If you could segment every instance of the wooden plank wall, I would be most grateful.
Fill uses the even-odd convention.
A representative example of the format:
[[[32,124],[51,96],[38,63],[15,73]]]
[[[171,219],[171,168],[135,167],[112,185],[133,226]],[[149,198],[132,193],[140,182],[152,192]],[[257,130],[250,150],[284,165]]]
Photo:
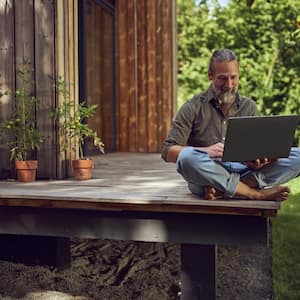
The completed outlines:
[[[13,4],[13,0],[0,0],[0,90],[5,91],[12,89],[15,85],[15,71],[12,67],[15,63],[15,58],[13,54],[15,50],[14,45],[14,23]],[[0,136],[0,174],[1,178],[5,178],[10,175],[11,165],[9,159],[9,150],[5,138]],[[10,115],[11,111],[11,104],[12,100],[11,96],[7,95],[0,98],[0,121],[4,121],[8,119]]]
[[[57,174],[56,165],[56,138],[54,122],[53,121],[49,114],[55,107],[55,91],[53,87],[53,80],[56,71],[55,64],[55,1],[34,0],[34,35],[33,35],[35,50],[35,69],[36,95],[38,99],[42,99],[42,105],[38,108],[36,116],[37,126],[43,134],[45,138],[40,150],[37,153],[37,157],[39,164],[37,177],[52,178],[56,178]]]
[[[86,99],[79,100],[86,100],[89,105],[94,104],[98,105],[96,115],[88,120],[89,126],[96,131],[103,141],[107,152],[115,150],[114,101],[114,50],[113,46],[114,42],[114,19],[113,12],[105,8],[95,0],[90,0],[85,2],[85,57],[84,55],[86,70]],[[91,141],[87,146],[92,151],[95,147]]]
[[[38,178],[62,178],[71,174],[70,161],[77,156],[77,152],[67,152],[61,151],[61,136],[56,131],[55,124],[49,113],[64,99],[57,96],[53,86],[56,75],[64,77],[69,84],[69,92],[73,101],[78,103],[78,0],[47,0],[0,0],[0,89],[13,91],[21,86],[16,76],[16,72],[22,65],[24,61],[30,61],[34,73],[33,77],[34,85],[32,92],[41,102],[41,106],[36,109],[36,119],[37,125],[46,139],[37,153],[37,158],[39,162]],[[12,172],[14,168],[8,159],[9,152],[5,138],[1,137],[0,158],[0,176],[4,177],[8,172]],[[0,122],[7,120],[14,104],[13,96],[5,96],[0,99]]]
[[[71,101],[77,104],[79,100],[78,67],[78,0],[56,0],[56,12],[57,12],[55,21],[56,27],[55,39],[56,43],[55,53],[56,57],[56,72],[57,76],[62,77],[68,84],[68,91]],[[64,138],[58,131],[57,144],[57,163],[56,167],[57,173],[57,178],[63,178],[72,175],[71,160],[78,158],[78,148],[75,152],[70,149],[77,148],[73,146],[76,141],[72,140],[69,141],[69,149],[62,150],[62,139]],[[57,95],[57,101],[56,105],[60,105],[63,101],[62,95]]]
[[[32,92],[41,102],[40,108],[36,111],[37,127],[41,129],[42,133],[45,137],[45,142],[38,154],[39,163],[38,176],[41,177],[52,178],[56,176],[56,167],[55,134],[53,130],[53,123],[49,111],[54,107],[55,101],[50,77],[54,77],[55,72],[54,59],[54,49],[55,45],[54,41],[55,33],[54,19],[55,13],[55,0],[44,1],[40,0],[0,0],[0,88],[12,91],[19,88],[21,84],[16,76],[17,69],[21,69],[24,61],[30,62],[31,66],[35,71],[32,79],[35,83]],[[1,98],[1,110],[0,121],[3,122],[9,117],[14,100],[12,96],[6,96]],[[13,167],[8,160],[8,148],[5,146],[1,148],[0,162],[2,170],[13,169]],[[7,145],[5,139],[1,141],[1,145]]]
[[[115,123],[114,114],[115,104],[113,100],[114,98],[114,87],[113,89],[115,69],[113,69],[114,65],[114,23],[114,17],[102,11],[103,16],[102,21],[102,26],[105,30],[102,31],[102,38],[103,44],[101,56],[102,56],[101,63],[106,74],[102,74],[101,81],[102,82],[101,95],[102,101],[99,105],[99,109],[101,113],[102,126],[101,130],[98,134],[102,137],[105,144],[105,148],[113,150],[115,149]]]
[[[128,1],[116,1],[117,56],[116,60],[117,68],[117,96],[118,136],[117,147],[118,151],[141,152],[157,152],[161,151],[161,145],[167,134],[175,111],[176,83],[176,65],[175,61],[176,57],[175,41],[176,31],[176,1],[172,0],[130,0]]]
[[[129,0],[127,1],[115,1],[116,9],[115,17],[116,23],[116,64],[117,72],[116,85],[117,105],[116,109],[117,131],[116,151],[142,152],[159,152],[163,141],[169,129],[175,109],[176,68],[175,59],[175,38],[176,34],[175,7],[176,0]],[[66,81],[72,83],[69,91],[74,102],[78,102],[78,0],[14,0],[0,0],[0,88],[4,90],[9,89],[13,91],[17,88],[16,71],[23,59],[33,62],[35,72],[34,76],[35,84],[33,92],[40,100],[42,104],[36,113],[37,124],[46,138],[37,156],[40,166],[38,170],[38,178],[61,178],[71,174],[68,162],[78,155],[60,151],[60,134],[55,132],[54,123],[48,113],[63,100],[52,89],[52,79],[57,75],[64,77]],[[1,137],[0,152],[0,174],[13,169],[8,159],[8,150],[5,139]],[[1,98],[0,121],[4,121],[9,117],[14,98],[7,96]],[[107,133],[110,128],[102,128]]]

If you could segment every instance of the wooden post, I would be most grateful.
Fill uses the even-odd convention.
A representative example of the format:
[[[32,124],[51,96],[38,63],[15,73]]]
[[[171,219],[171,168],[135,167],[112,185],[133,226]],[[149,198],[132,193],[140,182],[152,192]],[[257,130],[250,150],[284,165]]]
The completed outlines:
[[[216,254],[215,245],[205,245],[185,244],[181,244],[181,300],[198,300],[202,299],[209,300],[216,300],[216,277],[215,273],[216,267]]]

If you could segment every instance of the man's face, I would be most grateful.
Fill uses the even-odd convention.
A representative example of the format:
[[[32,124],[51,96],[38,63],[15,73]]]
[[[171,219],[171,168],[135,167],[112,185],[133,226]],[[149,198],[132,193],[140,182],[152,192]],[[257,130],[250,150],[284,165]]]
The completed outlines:
[[[225,103],[232,103],[234,102],[238,87],[238,65],[237,61],[225,62],[214,62],[213,74],[209,74],[209,78],[212,82],[212,85],[215,95],[220,102]]]

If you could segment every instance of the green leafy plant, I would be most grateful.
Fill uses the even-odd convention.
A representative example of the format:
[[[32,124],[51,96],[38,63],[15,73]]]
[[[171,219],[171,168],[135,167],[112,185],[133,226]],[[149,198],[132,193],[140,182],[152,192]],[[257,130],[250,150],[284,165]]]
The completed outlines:
[[[56,88],[58,92],[63,98],[63,102],[57,107],[53,113],[54,118],[57,122],[57,124],[61,131],[61,133],[64,138],[62,144],[62,150],[67,150],[70,145],[70,139],[75,139],[76,142],[72,144],[71,149],[75,152],[78,146],[79,152],[79,158],[84,160],[84,154],[83,149],[84,141],[89,138],[93,140],[94,145],[99,148],[100,152],[104,154],[104,145],[101,140],[98,136],[96,132],[90,128],[88,124],[86,123],[87,119],[95,115],[97,107],[97,105],[92,105],[88,106],[86,102],[81,102],[75,105],[70,96],[68,89],[68,85],[62,77],[59,77],[56,81]]]
[[[32,80],[33,71],[30,66],[30,62],[24,61],[21,69],[17,70],[17,77],[19,80],[19,88],[14,91],[0,91],[0,97],[6,95],[10,95],[13,97],[14,101],[12,108],[11,115],[8,120],[1,124],[0,129],[1,133],[3,133],[7,136],[11,154],[10,157],[11,160],[26,160],[32,158],[35,150],[39,150],[41,145],[43,142],[43,138],[36,125],[36,108],[40,105],[40,101],[32,94],[34,82]]]

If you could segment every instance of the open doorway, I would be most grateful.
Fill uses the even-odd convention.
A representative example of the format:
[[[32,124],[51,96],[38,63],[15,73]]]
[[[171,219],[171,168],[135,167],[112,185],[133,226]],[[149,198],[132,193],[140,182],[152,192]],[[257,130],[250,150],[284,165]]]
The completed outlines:
[[[116,150],[116,123],[115,112],[116,108],[115,99],[115,24],[114,20],[115,14],[115,0],[79,0],[79,80],[80,84],[79,89],[79,93],[80,99],[84,99],[89,105],[98,104],[96,116],[88,120],[90,126],[102,139],[105,145],[106,152],[111,152]],[[86,155],[92,154],[94,150],[92,143],[87,143],[85,149]]]

